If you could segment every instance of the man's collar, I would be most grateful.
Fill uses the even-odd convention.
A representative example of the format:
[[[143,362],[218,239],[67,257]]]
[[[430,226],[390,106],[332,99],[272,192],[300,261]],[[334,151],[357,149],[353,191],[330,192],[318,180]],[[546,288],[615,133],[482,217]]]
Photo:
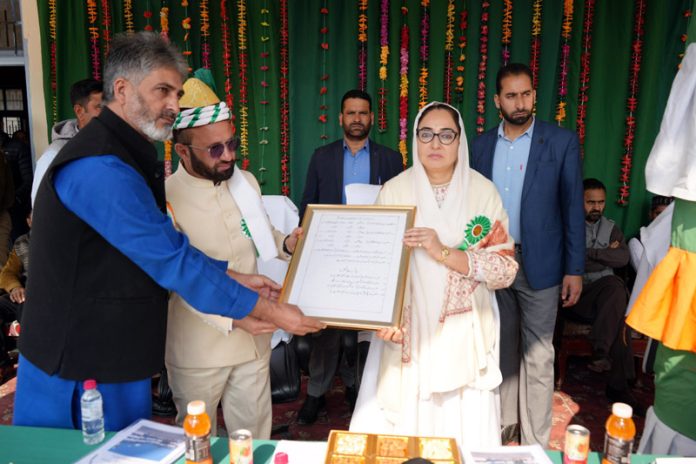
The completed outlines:
[[[525,130],[526,131],[517,138],[527,135],[531,138],[533,134],[533,130],[535,125],[535,117],[536,116],[532,115],[532,122],[529,127]],[[498,137],[501,138],[506,138],[505,134],[504,129],[505,120],[504,119],[499,123],[498,130]]]
[[[369,137],[365,139],[365,142],[363,146],[355,152],[365,149],[369,152]],[[343,147],[344,151],[348,149],[349,151],[350,149],[345,138],[345,136],[342,140]]]

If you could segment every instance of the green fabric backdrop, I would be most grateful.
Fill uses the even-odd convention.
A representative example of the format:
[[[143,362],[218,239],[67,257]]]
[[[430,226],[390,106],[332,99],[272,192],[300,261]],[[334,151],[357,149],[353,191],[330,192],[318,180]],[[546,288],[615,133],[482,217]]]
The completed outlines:
[[[651,195],[645,192],[644,165],[659,127],[670,86],[684,50],[683,34],[696,27],[683,12],[692,7],[692,0],[648,0],[638,98],[637,123],[629,204],[623,208],[616,203],[624,135],[635,2],[631,0],[596,0],[593,24],[590,87],[587,107],[584,170],[585,177],[597,177],[608,186],[607,215],[620,224],[628,236],[634,234],[646,218]],[[344,91],[357,86],[357,1],[289,0],[290,96],[290,197],[297,203],[301,197],[307,165],[314,149],[341,136],[338,118],[340,99]],[[253,0],[247,2],[248,19],[250,169],[261,181],[264,194],[280,193],[279,72],[280,2]],[[91,75],[86,1],[57,1],[57,119],[73,117],[68,92],[71,82]],[[371,136],[378,142],[396,148],[398,143],[399,41],[403,5],[409,10],[406,16],[410,29],[409,100],[409,127],[418,107],[418,87],[421,5],[420,1],[391,1],[389,29],[390,50],[387,87],[388,129],[381,134],[374,126]],[[537,117],[552,122],[557,101],[563,1],[544,0],[539,85],[537,91]],[[461,10],[468,10],[465,87],[462,111],[469,141],[475,136],[477,72],[479,63],[479,29],[482,5],[478,0],[456,0],[457,27]],[[444,53],[447,0],[431,0],[429,100],[443,99]],[[486,85],[486,129],[500,122],[492,100],[495,89],[495,74],[501,63],[501,29],[504,1],[491,0]],[[576,122],[584,1],[575,0],[569,69],[566,127],[574,130]],[[183,35],[181,23],[187,9],[178,1],[137,1],[133,2],[136,30],[142,30],[146,23],[143,11],[152,10],[151,25],[159,32],[159,8],[164,5],[170,8],[169,26],[171,40],[181,47]],[[529,62],[532,0],[514,0],[511,61]],[[380,1],[370,0],[368,12],[368,90],[373,97],[373,110],[377,111]],[[209,2],[211,30],[211,62],[221,98],[224,90],[223,82],[220,1]],[[49,37],[49,6],[46,0],[37,0],[41,26],[47,115],[52,125]],[[237,128],[239,124],[237,25],[238,1],[227,1],[233,56],[233,90]],[[188,12],[192,22],[189,46],[193,53],[190,59],[193,70],[201,65],[199,1],[189,0]],[[122,1],[110,1],[111,34],[124,30]],[[265,43],[268,51],[267,92],[268,105],[261,105],[262,91],[261,52]],[[326,15],[328,52],[320,53],[322,15],[319,11],[325,4],[330,12]],[[320,86],[329,88],[325,100],[329,110],[321,111]],[[269,9],[270,28],[261,27],[263,7]],[[268,145],[259,145],[266,125]],[[324,126],[318,118],[325,111],[329,119]],[[324,67],[330,79],[320,81]],[[271,40],[260,40],[265,31]],[[455,27],[455,48],[459,33]]]

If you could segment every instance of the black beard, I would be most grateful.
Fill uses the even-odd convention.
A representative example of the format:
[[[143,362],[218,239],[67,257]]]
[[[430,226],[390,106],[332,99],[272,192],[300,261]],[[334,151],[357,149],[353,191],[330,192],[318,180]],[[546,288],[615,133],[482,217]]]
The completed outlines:
[[[369,133],[371,128],[371,124],[369,122],[367,125],[363,126],[363,130],[356,134],[351,133],[351,129],[350,125],[343,125],[343,129],[345,138],[354,141],[358,141],[366,139]]]
[[[532,116],[531,111],[522,116],[513,117],[509,114],[505,112],[501,109],[501,113],[505,121],[513,125],[517,125],[519,126],[523,125],[529,121]]]
[[[216,185],[231,178],[234,172],[235,164],[233,161],[230,168],[224,171],[219,172],[209,168],[197,158],[197,156],[190,151],[191,168],[194,172],[211,181]]]
[[[598,221],[601,218],[602,212],[593,211],[587,214],[586,215],[586,221],[590,223],[594,223]]]

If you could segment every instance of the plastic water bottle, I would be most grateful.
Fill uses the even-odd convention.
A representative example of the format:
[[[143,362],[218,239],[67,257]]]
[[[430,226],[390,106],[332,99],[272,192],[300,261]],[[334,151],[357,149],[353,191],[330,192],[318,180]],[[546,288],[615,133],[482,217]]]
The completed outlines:
[[[96,381],[92,379],[84,381],[84,392],[81,397],[81,412],[82,422],[83,440],[85,444],[92,445],[97,444],[103,441],[105,436],[104,425],[103,403],[101,394],[96,388]]]

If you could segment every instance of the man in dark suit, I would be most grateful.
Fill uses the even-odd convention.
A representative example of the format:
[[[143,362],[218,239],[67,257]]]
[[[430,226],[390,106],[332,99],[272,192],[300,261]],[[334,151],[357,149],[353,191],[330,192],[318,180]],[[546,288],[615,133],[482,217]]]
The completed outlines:
[[[350,90],[342,98],[339,120],[344,132],[344,138],[316,149],[310,161],[299,216],[303,217],[308,204],[346,204],[345,186],[354,183],[381,185],[398,174],[403,170],[402,158],[398,152],[378,144],[367,137],[375,118],[371,108],[371,98],[366,92],[359,90]],[[324,394],[330,387],[339,362],[341,336],[353,337],[357,346],[356,332],[327,329],[312,337],[312,348],[308,366],[310,378],[307,391],[307,397],[298,415],[298,423],[303,424],[310,424],[316,421],[319,409],[325,406]],[[357,395],[354,372],[349,369],[341,369],[346,391],[346,398],[353,409]]]
[[[575,305],[581,293],[585,250],[582,172],[578,139],[574,132],[535,119],[532,114],[536,95],[532,85],[532,73],[526,65],[511,62],[498,71],[494,100],[504,119],[499,126],[484,133],[472,143],[471,166],[495,183],[510,218],[510,233],[515,241],[515,255],[521,267],[511,288],[496,291],[501,315],[501,369],[503,377],[501,388],[503,442],[516,440],[519,423],[522,444],[538,443],[547,447],[551,425],[554,351],[552,341],[560,295],[563,308]]]

